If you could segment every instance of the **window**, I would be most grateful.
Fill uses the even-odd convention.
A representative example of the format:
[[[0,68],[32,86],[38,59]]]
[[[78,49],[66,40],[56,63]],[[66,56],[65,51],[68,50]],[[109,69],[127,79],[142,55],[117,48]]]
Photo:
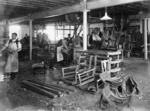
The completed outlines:
[[[67,35],[71,33],[70,32],[69,30],[64,30],[64,36],[65,38],[69,36]]]
[[[11,38],[12,37],[12,33],[15,33],[13,32],[17,33],[17,35],[19,40],[22,39],[21,36],[21,27],[18,25],[12,25],[10,26],[9,27],[9,37]]]
[[[47,26],[46,29],[46,31],[45,31],[48,36],[49,40],[52,42],[56,41],[55,40],[55,26],[53,25],[49,26]]]
[[[43,32],[47,34],[49,39],[51,42],[52,43],[54,43],[60,40],[60,39],[64,39],[64,38],[68,37],[68,34],[71,34],[71,38],[72,37],[74,33],[74,28],[76,28],[72,25],[62,25],[60,26],[56,25],[52,24],[54,25],[47,25],[45,29],[43,30],[41,30],[35,31],[35,36],[36,34],[37,33],[41,31],[42,34]]]
[[[56,40],[59,41],[57,40],[63,39],[63,30],[57,30],[57,35]]]
[[[70,35],[73,36],[74,30],[75,27],[71,25],[66,25],[62,26],[57,26],[56,30],[57,28],[57,40],[58,40],[68,37],[68,34],[72,34]]]

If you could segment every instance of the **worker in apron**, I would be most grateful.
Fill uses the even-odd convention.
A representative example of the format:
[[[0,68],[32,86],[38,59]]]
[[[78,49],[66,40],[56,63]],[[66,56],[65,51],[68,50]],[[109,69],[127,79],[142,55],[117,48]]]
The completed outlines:
[[[56,59],[58,63],[61,63],[61,65],[64,65],[64,59],[65,59],[63,54],[62,51],[65,52],[65,49],[67,52],[68,48],[67,45],[67,41],[64,39],[60,40],[57,44],[56,51]]]
[[[10,39],[0,51],[2,51],[6,49],[7,48],[8,57],[7,58],[5,68],[5,75],[4,75],[6,78],[9,77],[12,79],[14,79],[16,75],[18,72],[18,65],[19,67],[18,58],[18,52],[21,51],[22,47],[20,42],[19,42],[17,38],[17,34],[16,33],[12,33],[12,39]]]

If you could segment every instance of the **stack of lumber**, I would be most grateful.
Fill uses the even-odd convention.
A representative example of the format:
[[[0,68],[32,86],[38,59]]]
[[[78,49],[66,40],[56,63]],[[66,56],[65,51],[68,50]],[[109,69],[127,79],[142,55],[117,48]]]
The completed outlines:
[[[22,82],[22,87],[23,87],[30,90],[43,95],[48,97],[52,99],[56,98],[57,97],[61,97],[65,95],[66,94],[70,94],[71,92],[75,92],[75,90],[63,87],[56,85],[52,85],[46,84],[39,82],[31,80],[26,80]]]

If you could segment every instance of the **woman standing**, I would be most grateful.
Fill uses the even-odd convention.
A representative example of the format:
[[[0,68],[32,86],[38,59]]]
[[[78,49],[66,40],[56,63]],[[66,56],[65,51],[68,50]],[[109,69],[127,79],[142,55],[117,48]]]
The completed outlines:
[[[21,47],[21,43],[20,43],[17,38],[17,34],[16,33],[12,33],[12,39],[10,39],[0,51],[2,51],[6,49],[7,48],[8,48],[7,53],[8,51],[8,55],[5,67],[5,75],[3,76],[7,77],[10,76],[12,80],[13,79],[14,79],[16,75],[18,72],[18,65],[19,67],[18,60],[18,52],[21,51],[22,45]]]

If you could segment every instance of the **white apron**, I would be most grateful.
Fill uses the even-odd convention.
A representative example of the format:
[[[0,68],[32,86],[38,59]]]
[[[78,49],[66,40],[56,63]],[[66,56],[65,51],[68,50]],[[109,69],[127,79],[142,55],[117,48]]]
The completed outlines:
[[[64,59],[62,52],[61,53],[62,46],[58,47],[57,48],[57,62],[63,61]]]
[[[18,64],[19,66],[18,59],[18,52],[12,54],[8,53],[8,55],[8,57],[6,63],[5,69],[5,73],[18,72]],[[18,49],[17,46],[17,44],[15,43],[10,43],[8,47],[8,51],[9,53],[9,50],[14,50],[14,51]]]

